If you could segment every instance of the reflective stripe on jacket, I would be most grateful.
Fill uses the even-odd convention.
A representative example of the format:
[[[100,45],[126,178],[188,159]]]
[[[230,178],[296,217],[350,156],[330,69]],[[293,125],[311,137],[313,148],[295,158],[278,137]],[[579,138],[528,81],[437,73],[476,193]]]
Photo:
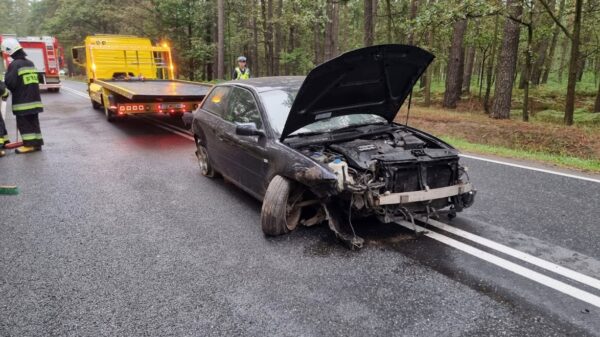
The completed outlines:
[[[242,71],[239,67],[237,67],[235,68],[236,78],[234,78],[239,80],[242,79],[249,79],[250,77],[250,72],[248,68],[245,68],[243,72]]]
[[[43,106],[41,101],[38,76],[36,68],[32,62],[23,58],[18,58],[9,64],[5,77],[5,81],[6,85],[12,94],[12,109],[14,114],[26,115],[39,113],[43,111]]]

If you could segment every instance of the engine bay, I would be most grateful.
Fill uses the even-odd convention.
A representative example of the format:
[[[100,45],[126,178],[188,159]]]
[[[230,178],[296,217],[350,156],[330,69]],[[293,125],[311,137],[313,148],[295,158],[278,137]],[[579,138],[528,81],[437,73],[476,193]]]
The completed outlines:
[[[404,128],[399,128],[393,131],[372,135],[368,135],[350,140],[321,145],[309,145],[298,149],[303,154],[331,170],[337,176],[337,188],[341,195],[350,201],[355,210],[365,209],[374,210],[379,213],[387,213],[393,206],[379,207],[376,200],[378,196],[407,192],[422,191],[455,185],[463,180],[464,170],[459,164],[458,151],[442,143],[416,134]],[[450,205],[450,199],[436,200],[409,206],[415,209],[422,209],[430,207],[437,209]]]

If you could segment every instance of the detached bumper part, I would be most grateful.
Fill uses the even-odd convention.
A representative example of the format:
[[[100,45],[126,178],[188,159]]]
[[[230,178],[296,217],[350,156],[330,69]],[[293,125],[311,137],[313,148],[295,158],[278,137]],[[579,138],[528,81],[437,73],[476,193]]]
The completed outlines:
[[[473,187],[469,182],[456,185],[434,189],[409,192],[395,193],[380,195],[376,200],[376,202],[379,206],[397,204],[407,204],[417,202],[427,201],[451,197],[464,194],[473,191]]]

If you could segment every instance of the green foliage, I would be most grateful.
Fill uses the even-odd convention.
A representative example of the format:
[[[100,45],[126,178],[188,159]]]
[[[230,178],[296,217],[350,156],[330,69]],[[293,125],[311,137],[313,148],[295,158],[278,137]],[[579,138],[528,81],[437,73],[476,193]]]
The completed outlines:
[[[496,155],[505,157],[538,161],[557,165],[563,167],[577,169],[596,173],[600,172],[600,161],[596,160],[578,158],[566,155],[561,155],[538,151],[530,151],[519,149],[512,149],[490,145],[472,143],[461,138],[449,136],[443,136],[442,139],[452,145],[463,151],[476,153]]]
[[[312,61],[310,57],[305,49],[297,48],[290,52],[285,52],[285,51],[281,53],[281,61],[283,65],[289,65],[297,74],[301,75],[306,74],[315,66]]]

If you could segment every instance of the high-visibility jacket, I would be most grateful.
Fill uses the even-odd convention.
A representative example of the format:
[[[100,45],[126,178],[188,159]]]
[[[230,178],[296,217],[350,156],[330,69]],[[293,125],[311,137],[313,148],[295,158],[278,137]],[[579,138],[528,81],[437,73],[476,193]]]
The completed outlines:
[[[12,106],[13,114],[18,115],[27,115],[39,113],[43,111],[43,106],[41,101],[38,76],[36,68],[32,62],[24,58],[18,58],[13,60],[8,67],[5,77],[5,81],[6,85],[12,94]]]
[[[249,79],[250,77],[250,72],[249,68],[245,68],[243,71],[238,67],[236,67],[235,70],[235,77],[234,79],[242,80],[245,79]]]

